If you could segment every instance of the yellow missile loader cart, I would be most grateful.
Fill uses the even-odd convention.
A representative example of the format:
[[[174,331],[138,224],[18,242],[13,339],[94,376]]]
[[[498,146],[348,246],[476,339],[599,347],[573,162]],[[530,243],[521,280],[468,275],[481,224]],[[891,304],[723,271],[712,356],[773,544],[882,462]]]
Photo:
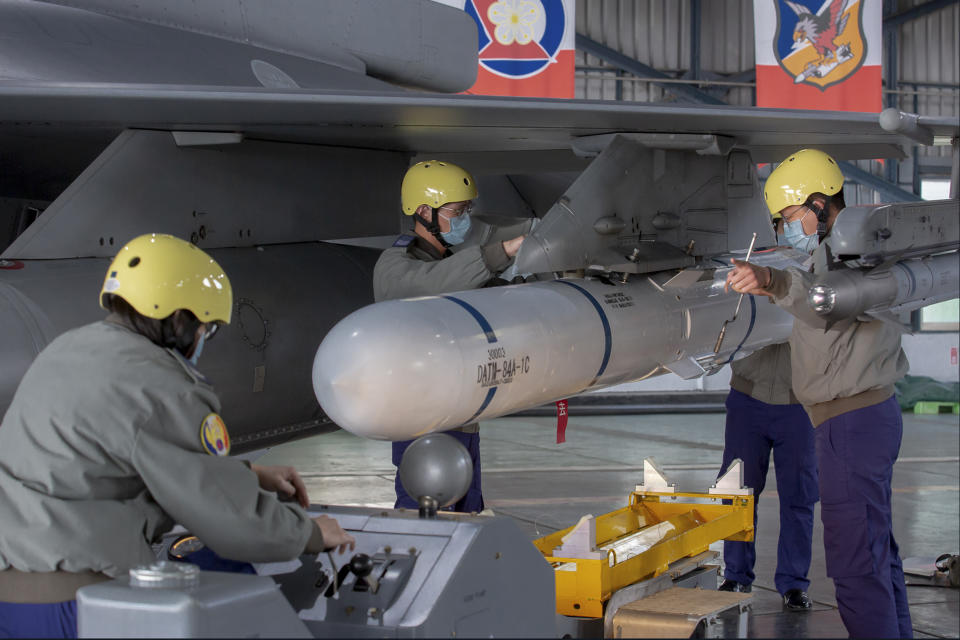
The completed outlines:
[[[558,614],[583,618],[604,618],[606,604],[617,591],[640,582],[650,580],[667,572],[671,563],[707,552],[711,544],[719,540],[748,541],[753,539],[754,497],[751,490],[742,486],[742,469],[737,460],[707,493],[680,493],[664,476],[653,460],[644,460],[644,483],[628,496],[628,507],[596,517],[584,516],[576,525],[533,541],[555,571],[556,604]],[[729,594],[738,599],[748,594]],[[695,589],[681,589],[685,592],[703,591]]]

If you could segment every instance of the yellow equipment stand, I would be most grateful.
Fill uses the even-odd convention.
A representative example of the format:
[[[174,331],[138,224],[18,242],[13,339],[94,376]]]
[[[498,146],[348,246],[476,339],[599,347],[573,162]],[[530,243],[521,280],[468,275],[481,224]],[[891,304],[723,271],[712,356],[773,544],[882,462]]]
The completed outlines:
[[[707,551],[712,542],[720,540],[749,541],[753,539],[754,496],[734,476],[742,473],[736,462],[708,493],[678,493],[665,479],[653,460],[644,460],[644,484],[628,495],[628,507],[593,518],[586,516],[576,525],[534,541],[535,545],[555,570],[557,613],[569,616],[604,618],[604,606],[612,594],[623,588],[666,572],[671,562]]]

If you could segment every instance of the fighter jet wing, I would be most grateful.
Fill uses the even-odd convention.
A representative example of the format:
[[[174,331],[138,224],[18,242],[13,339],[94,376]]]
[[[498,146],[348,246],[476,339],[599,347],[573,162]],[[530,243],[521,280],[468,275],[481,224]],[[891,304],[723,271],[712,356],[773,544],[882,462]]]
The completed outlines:
[[[41,135],[49,131],[112,135],[126,128],[171,130],[240,132],[246,137],[268,140],[420,152],[498,152],[570,150],[574,141],[585,136],[632,132],[672,135],[679,134],[722,135],[732,139],[733,148],[748,150],[757,163],[783,158],[800,144],[817,147],[840,159],[903,157],[901,136],[882,130],[873,114],[826,112],[763,109],[729,106],[698,106],[454,95],[407,92],[292,90],[166,85],[96,84],[55,84],[0,84],[0,135]],[[946,119],[927,119],[924,124],[949,136],[951,123]]]

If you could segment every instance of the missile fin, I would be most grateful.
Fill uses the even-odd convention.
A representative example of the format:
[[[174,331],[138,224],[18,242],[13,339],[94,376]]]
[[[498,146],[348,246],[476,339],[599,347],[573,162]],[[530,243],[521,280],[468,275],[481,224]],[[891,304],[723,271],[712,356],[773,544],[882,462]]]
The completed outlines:
[[[903,323],[896,315],[888,311],[871,311],[866,313],[866,314],[870,320],[878,320],[889,324],[897,329],[902,333],[913,335],[914,331],[912,327]]]
[[[682,358],[662,366],[668,370],[683,379],[690,379],[700,377],[705,373],[705,369],[693,358]]]
[[[700,269],[684,269],[678,273],[664,284],[663,288],[669,288],[684,289],[689,287],[699,281],[704,274],[704,270]]]
[[[868,271],[868,275],[886,270],[894,264],[901,261],[906,253],[911,249],[913,245],[911,245],[894,255]]]

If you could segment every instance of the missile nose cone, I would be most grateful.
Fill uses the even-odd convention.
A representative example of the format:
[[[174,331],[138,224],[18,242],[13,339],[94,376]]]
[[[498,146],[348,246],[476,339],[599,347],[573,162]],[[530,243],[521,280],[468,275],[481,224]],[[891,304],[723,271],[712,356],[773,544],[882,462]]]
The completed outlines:
[[[317,351],[313,366],[313,385],[316,396],[324,412],[341,427],[358,435],[379,439],[406,439],[428,432],[436,424],[425,419],[427,413],[421,408],[447,404],[451,401],[449,390],[442,383],[446,370],[457,371],[460,366],[460,357],[453,337],[432,313],[429,304],[412,304],[405,300],[381,303],[361,309],[343,319],[327,334]]]

